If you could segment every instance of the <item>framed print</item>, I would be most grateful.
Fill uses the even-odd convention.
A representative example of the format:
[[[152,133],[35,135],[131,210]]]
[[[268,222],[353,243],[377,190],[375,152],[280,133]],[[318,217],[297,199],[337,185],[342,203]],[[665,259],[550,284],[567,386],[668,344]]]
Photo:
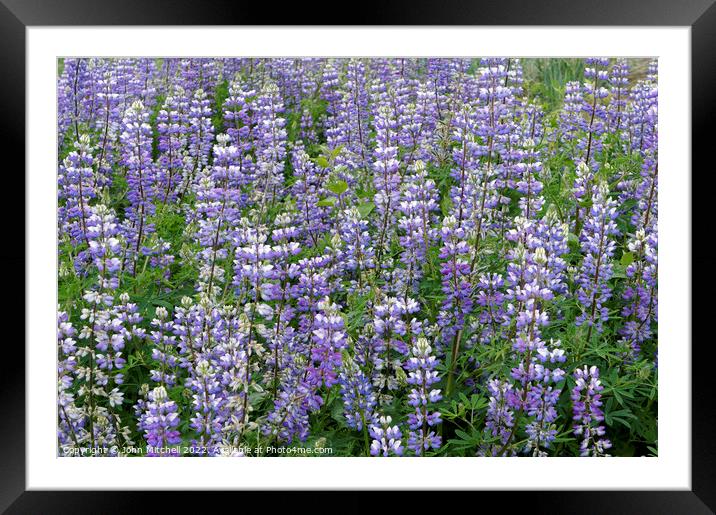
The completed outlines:
[[[692,334],[692,272],[692,170],[709,147],[715,7],[695,1],[675,14],[667,5],[621,3],[618,9],[533,4],[521,11],[493,7],[477,11],[418,5],[400,14],[389,10],[371,26],[254,26],[262,13],[221,3],[167,8],[159,1],[136,9],[71,1],[58,11],[49,4],[5,1],[1,7],[6,74],[2,77],[6,154],[19,157],[8,191],[26,191],[25,206],[9,208],[10,221],[25,212],[26,246],[13,234],[3,256],[8,270],[25,269],[25,350],[12,346],[3,391],[9,416],[3,506],[10,513],[127,512],[141,490],[172,491],[170,504],[184,502],[180,491],[346,490],[468,490],[480,495],[536,496],[566,512],[590,510],[709,513],[714,509],[710,349]]]

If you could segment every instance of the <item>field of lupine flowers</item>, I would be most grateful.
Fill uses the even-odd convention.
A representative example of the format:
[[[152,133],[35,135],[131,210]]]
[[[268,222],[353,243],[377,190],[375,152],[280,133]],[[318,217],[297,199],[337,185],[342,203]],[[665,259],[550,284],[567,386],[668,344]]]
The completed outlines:
[[[610,456],[657,455],[657,61],[616,59],[412,59],[227,58],[115,59],[79,58],[58,61],[58,326],[58,455],[65,456]]]

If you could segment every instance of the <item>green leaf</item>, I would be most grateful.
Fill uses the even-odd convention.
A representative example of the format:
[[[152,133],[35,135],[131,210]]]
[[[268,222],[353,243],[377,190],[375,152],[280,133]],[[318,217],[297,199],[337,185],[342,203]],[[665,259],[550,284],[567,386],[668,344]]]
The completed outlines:
[[[471,438],[471,436],[465,432],[459,429],[455,429],[455,434],[464,440],[470,440]]]
[[[621,258],[620,263],[625,266],[629,266],[634,260],[634,256],[633,253],[629,252],[624,252],[626,253],[623,253]]]
[[[314,160],[317,165],[323,168],[325,168],[329,167],[329,163],[327,159],[323,156],[319,156],[314,159]]]
[[[624,425],[628,428],[632,428],[629,424],[626,419],[638,419],[629,409],[621,409],[619,410],[615,410],[605,413],[605,420],[608,425],[612,426],[614,422],[618,422]]]
[[[578,251],[580,248],[580,244],[578,236],[573,233],[569,233],[568,236],[568,244],[571,250]]]
[[[331,153],[331,160],[333,160],[340,154],[344,147],[343,145],[338,145]]]
[[[455,429],[455,433],[462,441],[470,443],[474,445],[480,442],[479,434],[469,434],[459,429]]]
[[[329,197],[319,200],[316,204],[317,206],[322,207],[328,207],[333,206],[336,202],[336,198],[334,197]]]
[[[372,199],[374,196],[374,192],[369,190],[364,191],[358,190],[356,193],[357,197],[361,198],[362,199]]]
[[[343,193],[348,190],[348,185],[345,181],[341,180],[337,180],[326,184],[326,188],[337,195],[341,195]]]
[[[449,195],[445,195],[440,202],[441,211],[444,216],[450,215],[450,211],[452,207],[452,201]]]
[[[489,403],[487,399],[483,398],[476,394],[471,395],[471,401],[472,409],[475,410],[479,410],[487,406]]]
[[[622,279],[626,278],[626,273],[625,269],[626,267],[621,263],[615,263],[613,267],[612,279],[613,278]]]
[[[357,206],[357,209],[362,218],[366,218],[373,210],[375,208],[375,204],[372,202],[367,202],[361,204]]]

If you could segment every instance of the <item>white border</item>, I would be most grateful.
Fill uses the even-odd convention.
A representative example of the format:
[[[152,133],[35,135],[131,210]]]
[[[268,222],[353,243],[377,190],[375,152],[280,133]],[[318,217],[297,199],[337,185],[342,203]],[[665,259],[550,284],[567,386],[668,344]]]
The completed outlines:
[[[133,489],[342,488],[587,489],[690,489],[690,358],[691,354],[690,327],[690,28],[579,28],[532,27],[528,28],[250,28],[218,27],[120,28],[27,27],[27,206],[28,236],[26,376],[27,406],[27,489]],[[383,56],[659,56],[660,212],[659,438],[659,457],[596,459],[573,458],[528,459],[512,458],[408,458],[385,460],[358,458],[225,459],[219,458],[167,459],[56,459],[55,380],[56,241],[55,82],[57,56],[151,56]]]

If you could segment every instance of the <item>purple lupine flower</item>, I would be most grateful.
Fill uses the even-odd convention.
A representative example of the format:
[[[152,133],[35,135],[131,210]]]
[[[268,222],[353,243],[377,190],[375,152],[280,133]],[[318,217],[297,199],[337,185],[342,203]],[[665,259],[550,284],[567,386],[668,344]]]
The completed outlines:
[[[408,372],[407,383],[414,386],[408,394],[408,404],[415,409],[408,417],[410,432],[407,446],[419,456],[431,449],[438,449],[441,444],[441,438],[432,428],[441,422],[440,413],[436,411],[430,412],[429,405],[440,401],[442,397],[439,389],[430,388],[436,383],[440,381],[436,368],[438,362],[436,357],[432,355],[432,350],[426,338],[420,337],[411,348],[410,356],[406,362],[405,367]]]
[[[304,371],[299,367],[292,367],[291,373],[284,381],[273,408],[267,416],[267,421],[263,428],[262,433],[266,436],[271,436],[285,443],[289,443],[297,439],[304,442],[309,434],[309,413],[316,411],[323,405],[323,400],[316,392],[317,385],[309,382],[305,376]]]
[[[580,83],[575,81],[566,82],[565,89],[564,105],[560,114],[559,135],[563,141],[572,142],[578,138],[578,132],[581,127],[583,99],[583,93]]]
[[[84,298],[91,304],[111,306],[113,302],[113,295],[109,293],[119,286],[118,274],[122,263],[118,257],[121,250],[120,230],[114,212],[102,204],[93,207],[93,213],[87,221],[87,234],[89,241],[89,253],[96,269],[99,273],[97,288],[85,293]]]
[[[202,174],[196,187],[197,204],[187,215],[197,226],[195,237],[201,247],[197,257],[200,265],[197,289],[211,299],[217,299],[222,294],[222,284],[226,289],[226,261],[232,251],[234,244],[234,232],[237,225],[243,200],[240,189],[243,179],[237,164],[239,152],[236,147],[229,145],[229,137],[224,134],[217,136],[217,143],[214,147],[214,161],[210,171]]]
[[[70,69],[66,66],[62,74],[58,77],[56,89],[57,101],[57,147],[59,152],[66,142],[68,131],[72,125],[72,113],[73,101],[72,96],[73,92],[73,81],[68,73]]]
[[[650,81],[639,81],[631,90],[631,108],[628,112],[629,126],[628,130],[631,143],[631,149],[639,153],[646,153],[655,150],[657,146],[658,132],[658,91],[656,82]]]
[[[601,136],[606,132],[607,110],[603,99],[608,98],[610,91],[602,85],[610,78],[608,72],[609,58],[586,58],[584,76],[586,80],[583,86],[583,93],[584,103],[582,109],[585,116],[582,120],[581,128],[586,132],[586,140],[582,139],[578,144],[578,148],[584,151],[583,163],[591,165],[590,159],[602,148]]]
[[[472,214],[474,210],[477,194],[475,190],[475,177],[477,168],[476,149],[473,136],[475,129],[475,114],[469,105],[465,103],[455,115],[453,122],[454,128],[452,138],[459,145],[453,148],[452,153],[455,167],[451,169],[451,176],[456,184],[450,188],[450,198],[452,202],[451,214],[461,226],[472,228]]]
[[[426,259],[428,249],[430,245],[436,238],[437,232],[432,226],[433,213],[438,209],[438,202],[435,182],[428,178],[423,161],[416,161],[410,168],[412,172],[404,183],[400,202],[396,208],[404,215],[398,220],[398,226],[402,233],[399,238],[400,243],[404,250],[400,259],[406,268],[404,282],[406,291],[410,292],[415,289],[419,280],[422,276],[422,266]]]
[[[192,298],[184,296],[181,300],[181,306],[176,307],[174,314],[174,321],[173,332],[177,339],[176,345],[179,356],[178,366],[190,372],[196,360],[197,355],[203,349],[203,341],[205,334],[205,330],[209,323],[207,319],[206,304],[195,304]]]
[[[399,126],[400,143],[405,147],[405,155],[404,160],[409,164],[415,161],[418,155],[425,152],[427,144],[427,134],[425,130],[424,117],[424,109],[419,110],[417,103],[409,103],[405,107],[398,120]],[[425,108],[425,102],[420,106]]]
[[[477,79],[479,106],[475,114],[474,135],[479,137],[474,146],[474,154],[477,159],[481,159],[484,163],[475,177],[475,189],[478,201],[472,214],[475,218],[475,259],[477,259],[480,241],[484,238],[487,230],[503,224],[502,206],[509,204],[509,199],[499,192],[506,181],[506,177],[500,178],[496,172],[497,154],[505,152],[506,143],[515,127],[511,119],[512,89],[505,86],[508,76],[505,59],[484,59],[479,70]]]
[[[272,299],[271,293],[274,289],[266,290],[266,284],[270,285],[277,277],[274,265],[270,264],[273,259],[285,259],[292,252],[287,250],[282,254],[267,244],[267,237],[264,227],[253,228],[245,218],[239,221],[237,230],[234,236],[235,253],[233,285],[239,295],[245,298],[243,309],[243,320],[238,329],[241,333],[244,340],[244,348],[246,352],[246,389],[251,381],[249,376],[252,370],[252,357],[263,352],[263,345],[259,342],[258,337],[262,332],[266,336],[263,321],[270,321],[274,316],[274,311],[272,307],[262,301],[268,292],[268,298]],[[243,411],[246,415],[248,408],[248,395],[243,398]],[[293,243],[291,247],[294,254],[299,244]]]
[[[314,121],[313,117],[311,113],[308,109],[303,109],[302,114],[300,120],[300,131],[299,138],[305,142],[311,142],[317,140],[317,135],[314,126]]]
[[[581,160],[577,165],[575,171],[575,178],[572,193],[576,201],[574,212],[573,230],[578,233],[583,229],[580,225],[581,221],[588,215],[586,208],[581,205],[594,194],[594,186],[595,176],[594,169]]]
[[[439,257],[445,260],[441,266],[442,290],[446,297],[442,304],[437,323],[442,327],[443,343],[452,342],[451,358],[449,367],[447,393],[451,393],[454,367],[467,316],[471,311],[473,306],[471,276],[475,259],[469,241],[475,235],[475,246],[480,238],[474,234],[475,226],[474,215],[478,198],[478,150],[474,137],[476,130],[475,111],[472,107],[470,97],[464,96],[453,120],[454,127],[452,137],[458,144],[452,151],[455,167],[451,169],[451,175],[456,184],[451,187],[450,196],[452,203],[450,214],[444,218],[441,230],[442,245]]]
[[[93,329],[95,336],[95,347],[96,351],[95,358],[95,363],[98,369],[109,375],[115,384],[119,385],[123,384],[123,374],[116,372],[123,368],[126,362],[122,355],[125,344],[133,335],[123,324],[123,318],[118,315],[119,306],[114,306],[109,310],[94,310],[94,317],[95,324]],[[128,300],[128,295],[122,293],[123,300]]]
[[[217,372],[216,376],[223,394],[223,407],[219,410],[221,442],[209,451],[213,454],[233,455],[235,448],[240,446],[245,431],[256,429],[257,423],[249,419],[252,408],[249,397],[253,387],[252,367],[249,358],[254,349],[250,347],[246,329],[246,316],[233,306],[223,306],[212,310],[214,321],[210,334],[214,346],[208,356]]]
[[[262,433],[288,444],[296,438],[303,441],[309,436],[309,413],[316,411],[323,405],[323,399],[317,392],[322,378],[320,374],[312,373],[313,345],[320,336],[313,333],[319,313],[319,306],[324,306],[321,300],[330,293],[325,267],[329,261],[320,255],[319,257],[300,260],[298,264],[298,270],[294,269],[290,274],[296,274],[300,269],[297,285],[288,293],[296,299],[299,316],[298,331],[290,343],[285,356],[291,356],[284,365],[278,390],[274,397],[274,404],[262,429]],[[341,339],[342,331],[334,331],[324,327],[320,335],[322,337],[329,333]],[[325,355],[331,356],[330,345]],[[334,320],[336,326],[341,323]],[[330,317],[325,320],[330,323]]]
[[[604,305],[611,295],[611,289],[608,282],[612,275],[612,266],[611,261],[616,245],[614,238],[619,232],[615,221],[617,214],[615,201],[608,197],[608,188],[603,184],[594,195],[589,217],[585,221],[585,225],[580,239],[582,251],[585,256],[578,279],[579,287],[576,294],[583,310],[574,323],[578,325],[586,324],[589,328],[587,337],[588,341],[592,333],[592,328],[596,328],[597,332],[602,333],[603,322],[607,321],[609,317],[608,308]]]
[[[184,169],[184,156],[187,144],[187,112],[188,106],[183,88],[177,87],[174,93],[166,98],[163,107],[157,115],[157,130],[159,135],[158,148],[160,155],[158,161],[159,170],[157,179],[158,195],[164,203],[173,202],[177,193]]]
[[[156,92],[153,87],[148,87],[150,78],[146,72],[151,72],[151,63],[142,63],[142,59],[129,58],[119,60],[116,67],[117,77],[117,90],[122,100],[121,101],[119,117],[120,120],[126,116],[128,111],[135,102],[140,101],[145,107],[150,108],[153,106]],[[149,96],[144,94],[149,92]]]
[[[93,168],[92,146],[88,135],[82,134],[74,144],[75,150],[69,153],[59,168],[58,177],[58,199],[61,204],[58,208],[58,227],[60,239],[65,235],[69,238],[70,243],[76,247],[82,244],[89,245],[88,234],[88,219],[92,214],[91,203],[97,196],[93,184],[94,177]],[[76,270],[81,271],[86,264],[82,262],[86,256],[86,252],[79,252],[75,264]]]
[[[534,227],[534,232],[525,235],[525,240],[530,248],[536,248],[540,246],[544,248],[547,260],[544,279],[549,288],[556,294],[567,294],[567,285],[565,273],[567,268],[567,263],[563,257],[568,253],[568,225],[561,223],[555,209],[550,207],[542,219]]]
[[[362,218],[357,208],[350,208],[341,212],[337,234],[343,243],[339,255],[342,268],[350,273],[352,277],[357,277],[353,282],[352,289],[361,290],[365,282],[365,273],[375,267],[375,253],[371,236],[368,230],[368,222]]]
[[[396,424],[391,427],[392,418],[389,416],[380,416],[377,424],[370,427],[370,434],[373,439],[370,448],[370,454],[373,456],[382,456],[387,457],[392,455],[397,456],[402,456],[404,449],[402,442],[402,433]]]
[[[648,234],[640,228],[630,240],[627,247],[632,254],[634,261],[626,267],[627,284],[622,295],[625,304],[622,310],[622,315],[626,321],[620,331],[621,338],[620,342],[632,358],[637,357],[640,353],[643,342],[651,338],[653,334],[652,322],[657,320],[658,301],[657,290],[657,233],[652,231]]]
[[[157,90],[155,83],[158,76],[158,72],[156,59],[152,58],[138,58],[134,67],[135,72],[133,76],[130,80],[130,88],[136,94],[138,99],[148,108],[151,109],[155,106],[157,98]]]
[[[330,142],[329,131],[337,127],[337,117],[339,114],[338,103],[341,97],[340,91],[338,87],[339,80],[338,72],[332,62],[327,61],[323,69],[320,84],[320,98],[327,103],[327,116],[325,120],[325,129],[327,138]]]
[[[298,273],[295,267],[288,267],[285,262],[300,251],[299,243],[288,241],[297,235],[293,228],[287,226],[291,219],[283,220],[279,216],[277,223],[288,227],[274,231],[273,238],[279,244],[274,247],[266,244],[267,238],[264,227],[253,228],[247,219],[240,219],[234,238],[235,252],[233,284],[238,294],[246,299],[243,308],[243,320],[238,329],[242,334],[246,351],[246,388],[248,388],[251,373],[253,369],[252,356],[263,354],[264,348],[259,340],[259,336],[267,340],[271,356],[266,362],[268,368],[273,370],[273,378],[264,378],[273,390],[274,398],[277,392],[279,375],[287,364],[282,362],[285,356],[284,348],[289,351],[294,342],[293,329],[288,330],[287,322],[294,316],[292,308],[284,313],[284,302],[294,294],[295,288],[286,283]],[[243,414],[247,417],[248,403],[248,389],[243,398]],[[273,321],[274,328],[273,333],[268,331],[264,322]],[[261,300],[271,301],[280,300],[275,308]]]
[[[73,141],[78,141],[80,137],[81,127],[88,122],[89,116],[87,107],[92,105],[91,98],[92,79],[90,70],[89,59],[85,58],[69,58],[64,60],[64,70],[62,79],[58,86],[58,112],[59,124],[58,145],[61,146],[65,136],[65,130]]]
[[[538,143],[547,138],[545,127],[545,112],[539,105],[531,104],[526,104],[522,110],[522,118],[521,133],[518,132],[516,135],[525,140],[525,143],[533,142]],[[566,102],[565,107],[566,110]]]
[[[255,90],[248,89],[246,84],[237,80],[230,83],[228,96],[224,102],[223,107],[223,116],[227,133],[231,138],[234,145],[239,146],[241,143],[248,144],[253,124],[253,112],[255,107],[253,101],[256,94]]]
[[[337,372],[340,368],[341,362],[341,352],[347,345],[343,319],[339,312],[339,307],[327,298],[317,304],[320,312],[316,314],[312,338],[313,343],[310,356],[313,363],[308,369],[308,375],[310,382],[323,385],[329,388],[337,382]]]
[[[526,218],[536,218],[544,203],[544,199],[541,195],[543,184],[539,179],[540,173],[543,169],[542,163],[539,159],[539,154],[534,148],[534,142],[529,140],[525,142],[526,149],[522,154],[523,161],[515,165],[514,169],[518,177],[514,186],[517,191],[522,194],[519,203],[522,216]]]
[[[327,268],[330,263],[330,257],[321,255],[316,257],[301,259],[298,263],[300,271],[294,293],[296,297],[296,307],[299,314],[299,349],[305,353],[305,358],[310,359],[309,349],[313,341],[313,331],[316,326],[316,316],[319,311],[319,303],[326,297],[331,295],[332,289]]]
[[[269,83],[262,89],[256,100],[256,159],[257,175],[254,193],[252,200],[261,207],[263,213],[276,198],[282,197],[283,176],[286,156],[286,143],[287,133],[285,128],[284,107],[278,88],[275,84]]]
[[[514,412],[510,407],[516,404],[513,398],[515,394],[513,386],[510,382],[493,379],[488,382],[487,386],[489,395],[489,402],[486,417],[486,429],[493,437],[497,437],[499,444],[486,448],[480,449],[480,455],[497,455],[501,447],[507,445],[515,423]]]
[[[533,359],[542,361],[561,362],[565,361],[564,352],[559,349],[550,349],[541,338],[541,328],[548,325],[549,319],[544,304],[554,299],[554,293],[550,287],[550,273],[547,267],[548,261],[544,248],[538,247],[533,254],[519,247],[514,252],[516,262],[522,267],[521,274],[521,281],[515,285],[514,297],[518,302],[515,321],[516,335],[513,344],[513,349],[520,354],[525,356],[525,360],[521,361],[518,367],[512,370],[512,377],[520,382],[524,386],[536,379],[541,379],[542,372],[539,367],[534,364]],[[554,370],[555,381],[563,374],[558,368]],[[544,371],[546,383],[549,379],[549,373]]]
[[[136,276],[140,254],[144,256],[147,262],[154,268],[162,270],[162,278],[169,279],[169,268],[175,258],[169,252],[171,245],[154,234],[154,224],[149,222],[150,217],[156,213],[156,203],[163,192],[161,179],[165,172],[152,161],[152,130],[148,123],[149,115],[141,101],[136,101],[128,110],[122,122],[124,131],[120,137],[122,143],[123,163],[127,168],[128,199],[130,203],[126,210],[126,218],[123,225],[123,232],[126,242],[126,248],[123,254],[123,266]]]
[[[292,358],[291,354],[296,340],[296,332],[291,322],[295,316],[296,309],[289,303],[296,296],[296,286],[294,282],[300,272],[297,264],[288,261],[301,252],[300,244],[292,240],[298,236],[298,230],[293,224],[293,219],[289,214],[285,213],[277,216],[274,222],[276,226],[271,236],[272,240],[278,244],[274,246],[273,272],[268,281],[264,282],[261,287],[262,300],[273,302],[273,329],[269,335],[264,334],[269,352],[264,365],[273,372],[267,375],[266,382],[271,388],[275,396],[282,372]]]
[[[420,82],[417,87],[414,120],[414,124],[419,122],[419,127],[413,130],[411,134],[414,138],[413,145],[414,150],[409,156],[427,163],[432,162],[436,158],[435,153],[434,146],[437,140],[436,136],[438,119],[437,104],[435,97],[431,90],[431,86],[427,80],[426,82]]]
[[[611,67],[609,77],[609,82],[611,90],[610,95],[611,100],[608,108],[609,114],[609,123],[610,129],[618,133],[622,128],[624,124],[624,112],[627,105],[628,98],[629,72],[629,65],[626,59],[618,59],[616,63]]]
[[[223,104],[224,120],[227,133],[231,139],[230,145],[238,149],[238,165],[240,173],[244,177],[243,184],[248,184],[254,180],[255,170],[255,164],[250,152],[254,145],[253,136],[255,129],[255,90],[249,88],[245,83],[238,81],[233,81],[229,88],[229,95]]]
[[[561,391],[555,387],[542,384],[538,384],[533,386],[527,397],[527,403],[528,407],[527,412],[528,416],[534,417],[533,421],[528,424],[525,429],[528,436],[528,440],[526,446],[526,451],[533,450],[533,456],[546,457],[548,453],[541,449],[548,449],[557,436],[558,431],[554,423],[558,417],[556,407]]]
[[[506,281],[508,285],[505,295],[507,303],[504,313],[507,325],[507,338],[512,341],[517,366],[512,368],[511,377],[517,383],[502,400],[508,402],[509,409],[516,414],[508,436],[501,444],[483,452],[499,455],[507,451],[518,428],[518,420],[525,416],[533,418],[525,427],[528,437],[526,451],[533,450],[534,456],[543,456],[556,436],[554,424],[556,417],[555,405],[559,395],[558,385],[564,378],[565,371],[554,365],[567,361],[559,341],[544,342],[541,330],[549,324],[548,306],[557,294],[564,291],[564,261],[560,256],[566,252],[566,228],[562,227],[561,232],[552,230],[549,222],[545,219],[538,222],[518,217],[515,221],[515,228],[509,231],[506,239],[518,243],[508,254],[509,261]],[[496,426],[490,428],[494,436],[500,434],[503,439],[505,434],[496,430]],[[508,391],[500,387],[504,395]]]
[[[97,96],[98,103],[96,121],[95,125],[100,134],[97,151],[94,188],[111,186],[113,180],[112,171],[116,161],[115,152],[121,121],[121,113],[120,108],[121,96],[118,89],[116,66],[112,62],[103,71],[97,82],[98,89]]]
[[[126,222],[124,232],[127,246],[126,255],[127,261],[126,268],[136,274],[137,260],[148,234],[154,231],[153,224],[149,223],[148,218],[155,213],[155,201],[157,193],[157,172],[152,159],[152,133],[149,123],[149,113],[140,101],[135,101],[127,111],[123,121],[123,131],[120,137],[122,144],[122,164],[127,168],[127,181],[128,187],[127,198],[130,204],[126,209]]]
[[[350,93],[343,91],[340,95],[340,99],[336,102],[337,115],[327,120],[326,135],[327,149],[332,157],[332,162],[337,178],[346,182],[350,186],[354,186],[358,183],[370,183],[372,178],[369,174],[370,166],[364,162],[369,159],[369,153],[362,147],[350,140],[356,136],[351,132],[355,129],[352,124],[355,118],[353,114],[355,110]],[[362,149],[362,154],[353,152],[354,148]]]
[[[273,266],[270,262],[275,256],[274,250],[267,242],[266,228],[262,226],[254,227],[247,218],[242,218],[237,225],[237,229],[234,234],[235,255],[233,284],[240,295],[249,295],[254,302],[254,305],[246,307],[254,311],[258,308],[258,303],[261,298],[262,285],[265,280],[273,278]]]
[[[198,86],[206,91],[210,97],[214,95],[215,89],[221,74],[221,61],[214,58],[198,58],[199,66]]]
[[[398,389],[398,373],[402,372],[402,360],[410,351],[403,338],[410,339],[412,335],[421,333],[421,326],[414,319],[410,320],[410,316],[419,310],[419,305],[414,299],[406,298],[387,297],[373,307],[373,326],[375,333],[372,349],[375,354],[374,361],[375,375],[373,381],[379,392],[378,397],[381,404],[387,403],[392,397],[392,393]],[[407,321],[402,317],[406,317]]]
[[[611,443],[608,439],[602,438],[605,434],[605,427],[598,424],[605,418],[601,409],[602,403],[601,399],[603,388],[599,379],[599,370],[595,365],[588,368],[585,364],[584,368],[579,368],[574,371],[574,378],[576,382],[571,395],[573,410],[574,434],[581,438],[580,449],[581,456],[609,456],[604,452],[611,447]]]
[[[179,448],[177,444],[181,443],[180,433],[177,429],[180,422],[178,408],[175,401],[169,399],[165,386],[157,386],[147,394],[147,400],[141,400],[135,409],[140,413],[138,425],[138,429],[143,431],[147,444],[147,456],[179,456]]]
[[[161,238],[153,235],[144,250],[145,253],[148,258],[148,265],[153,269],[159,272],[160,277],[157,281],[157,285],[162,285],[162,281],[168,281],[171,276],[171,266],[175,260],[175,256],[169,252],[172,250],[170,242],[165,241]]]
[[[319,206],[320,199],[319,195],[325,185],[327,177],[327,170],[317,165],[312,161],[302,145],[296,144],[292,152],[293,175],[297,179],[290,190],[296,199],[296,208],[298,212],[303,238],[314,246],[318,243],[319,238],[328,228],[328,218],[331,208],[327,206]]]
[[[142,333],[124,326],[129,320],[124,317],[129,297],[125,294],[120,295],[121,306],[115,305],[115,297],[119,282],[118,277],[121,261],[117,256],[121,250],[121,241],[117,238],[119,230],[114,213],[105,206],[99,204],[93,207],[93,213],[87,221],[88,250],[93,269],[97,272],[96,283],[84,292],[83,299],[86,307],[82,307],[80,317],[83,325],[78,334],[79,343],[75,351],[74,371],[78,384],[76,405],[81,407],[84,421],[82,426],[88,433],[88,447],[109,449],[117,443],[120,437],[125,441],[129,441],[129,428],[123,425],[117,413],[124,400],[120,387],[123,383],[122,369],[126,362],[122,354],[126,340]],[[73,418],[78,418],[79,414],[75,413]]]
[[[277,85],[280,96],[284,101],[287,108],[291,109],[300,104],[302,91],[300,77],[302,74],[301,60],[286,58],[274,58],[266,62],[266,66],[270,77]]]
[[[634,195],[637,200],[637,208],[631,218],[631,222],[636,228],[655,232],[658,210],[658,165],[653,158],[647,157],[642,167],[640,175],[640,180]]]
[[[57,435],[60,454],[69,454],[72,450],[80,448],[82,444],[89,441],[89,436],[86,427],[86,416],[84,411],[76,402],[75,396],[72,390],[75,382],[74,375],[80,358],[77,354],[77,330],[69,320],[68,314],[63,311],[58,311],[57,320],[58,368],[58,384],[57,388],[58,422]]]
[[[360,431],[377,423],[377,417],[375,411],[377,401],[370,380],[353,360],[349,358],[343,360],[340,374],[338,379],[344,406],[344,413],[348,427]]]
[[[430,90],[435,103],[435,122],[441,119],[445,110],[447,109],[447,94],[450,87],[452,87],[451,78],[452,73],[449,59],[439,58],[429,58],[427,64],[427,76]]]
[[[193,94],[189,103],[189,109],[186,116],[188,137],[187,156],[183,161],[184,170],[183,175],[183,193],[192,185],[197,174],[207,166],[212,149],[212,142],[214,138],[214,129],[211,121],[212,111],[208,96],[203,89],[196,89]],[[194,90],[184,87],[187,92]]]
[[[607,68],[610,59],[600,58],[589,58],[584,60],[586,65],[584,75],[586,80],[581,87],[579,114],[576,118],[576,126],[577,134],[573,136],[576,141],[573,158],[577,171],[573,190],[577,203],[575,207],[574,224],[574,233],[581,233],[581,220],[587,216],[586,209],[582,204],[583,200],[592,198],[594,187],[594,174],[599,166],[596,156],[602,151],[603,143],[603,138],[608,126],[608,111],[604,101],[609,97],[610,91],[602,85],[608,80],[609,76]]]
[[[391,108],[383,104],[378,110],[375,120],[376,140],[376,146],[373,162],[375,194],[374,201],[379,220],[378,225],[378,234],[376,242],[376,261],[380,263],[382,257],[386,254],[391,242],[392,230],[394,226],[394,212],[399,201],[400,193],[399,185],[400,181],[398,154],[398,143],[396,138],[397,124]]]
[[[196,59],[188,58],[182,59],[170,59],[171,63],[166,63],[168,66],[164,69],[165,76],[165,80],[172,84],[177,85],[188,91],[194,91],[200,87],[198,80],[200,67],[197,64]]]
[[[242,325],[246,326],[245,316],[237,317],[237,309],[227,307],[206,309],[207,302],[195,304],[187,296],[182,301],[182,307],[177,309],[173,331],[179,339],[177,345],[181,356],[179,366],[189,371],[185,386],[193,392],[192,405],[194,412],[190,426],[199,436],[192,441],[198,454],[221,455],[227,454],[227,445],[237,447],[245,430],[256,426],[248,420],[249,410],[248,395],[252,379],[247,353],[247,337],[245,329],[241,330]]]
[[[197,436],[192,445],[197,448],[199,454],[216,454],[223,439],[223,427],[226,421],[226,405],[227,401],[226,393],[221,384],[221,373],[219,367],[211,363],[211,354],[202,353],[196,360],[186,384],[192,390],[192,407],[193,415],[190,419],[190,426],[195,432]]]
[[[150,332],[149,339],[153,343],[152,352],[152,359],[155,363],[156,369],[150,370],[150,377],[154,382],[158,383],[162,386],[171,387],[176,384],[176,378],[175,369],[178,363],[177,359],[172,350],[176,344],[176,337],[170,333],[174,325],[172,320],[168,318],[168,313],[166,308],[160,306],[156,308],[156,317],[151,321],[151,325],[156,329]]]
[[[126,330],[125,336],[128,341],[132,336],[141,339],[145,338],[146,330],[139,326],[144,319],[139,312],[138,304],[130,302],[130,296],[126,291],[118,296],[120,303],[115,306],[115,312],[116,316],[122,323]]]
[[[499,274],[488,274],[480,274],[475,287],[477,291],[475,298],[475,303],[480,307],[478,319],[482,328],[480,335],[480,339],[483,343],[487,343],[492,339],[498,337],[501,333],[501,327],[505,318],[504,307],[505,296],[503,292],[504,284],[504,278]]]
[[[442,304],[438,319],[445,342],[457,336],[465,326],[466,318],[473,308],[473,301],[471,297],[470,266],[471,250],[466,240],[466,230],[458,224],[458,220],[453,216],[448,216],[443,219],[441,231],[441,238],[443,242],[439,257],[445,260],[441,266],[442,290],[446,297]]]
[[[356,166],[363,169],[367,168],[369,132],[369,103],[365,64],[360,60],[351,59],[347,64],[346,77],[346,92],[348,100],[347,105],[348,109],[346,113],[349,118],[349,125],[350,129],[347,147],[355,156]]]

